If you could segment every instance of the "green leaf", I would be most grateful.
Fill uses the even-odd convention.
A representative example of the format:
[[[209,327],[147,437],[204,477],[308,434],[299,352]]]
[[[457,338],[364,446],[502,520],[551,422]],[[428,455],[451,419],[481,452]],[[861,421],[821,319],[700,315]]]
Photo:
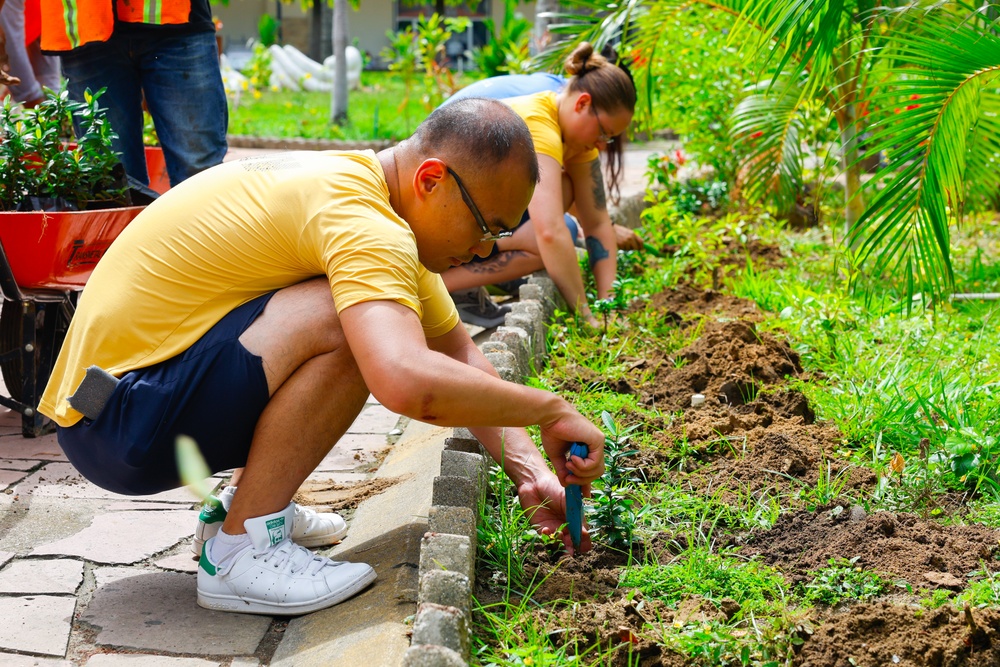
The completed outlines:
[[[194,439],[183,435],[177,437],[175,441],[175,452],[178,469],[182,481],[200,500],[206,500],[211,494],[215,487],[208,481],[212,474]]]

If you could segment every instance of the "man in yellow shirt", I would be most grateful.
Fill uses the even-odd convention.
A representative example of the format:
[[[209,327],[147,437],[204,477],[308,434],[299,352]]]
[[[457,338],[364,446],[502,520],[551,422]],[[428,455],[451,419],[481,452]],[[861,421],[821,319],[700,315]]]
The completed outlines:
[[[57,422],[60,443],[71,462],[92,482],[118,493],[149,494],[181,485],[173,453],[177,435],[194,437],[212,471],[244,467],[219,533],[204,544],[198,574],[198,602],[207,608],[269,614],[300,614],[327,607],[354,595],[376,578],[364,563],[337,563],[314,555],[289,539],[296,517],[292,495],[357,417],[370,391],[388,410],[433,424],[469,427],[513,481],[538,530],[554,535],[565,521],[565,483],[588,484],[603,473],[603,434],[566,401],[552,394],[500,380],[461,324],[439,273],[490,252],[496,238],[517,226],[538,180],[538,165],[525,123],[501,102],[472,98],[434,112],[407,141],[381,152],[298,152],[251,158],[214,167],[173,188],[136,218],[102,258],[84,291],[39,409]],[[540,424],[543,448],[556,470],[553,475],[523,427]],[[586,459],[565,458],[571,441],[585,441],[591,452]]]

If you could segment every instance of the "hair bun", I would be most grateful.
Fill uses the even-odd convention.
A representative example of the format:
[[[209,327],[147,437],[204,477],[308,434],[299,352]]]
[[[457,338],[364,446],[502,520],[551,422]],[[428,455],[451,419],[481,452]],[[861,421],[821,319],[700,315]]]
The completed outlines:
[[[565,62],[565,69],[568,74],[572,76],[581,76],[590,71],[603,67],[607,62],[603,56],[594,52],[593,45],[588,42],[582,42],[573,51]]]

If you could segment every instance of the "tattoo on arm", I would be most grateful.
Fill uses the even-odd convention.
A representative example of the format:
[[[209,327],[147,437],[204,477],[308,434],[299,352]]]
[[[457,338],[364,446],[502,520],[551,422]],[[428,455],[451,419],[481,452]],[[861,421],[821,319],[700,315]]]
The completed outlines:
[[[588,236],[585,241],[588,252],[588,259],[591,270],[600,261],[608,258],[609,254],[607,250],[598,238],[592,236]]]
[[[482,261],[465,263],[464,267],[472,273],[483,274],[489,274],[496,273],[506,268],[508,264],[517,258],[528,254],[520,250],[511,250],[509,251],[503,251]]]
[[[603,177],[601,171],[601,162],[599,158],[594,160],[590,163],[591,167],[591,174],[593,185],[593,196],[595,205],[598,210],[605,210],[607,206]]]

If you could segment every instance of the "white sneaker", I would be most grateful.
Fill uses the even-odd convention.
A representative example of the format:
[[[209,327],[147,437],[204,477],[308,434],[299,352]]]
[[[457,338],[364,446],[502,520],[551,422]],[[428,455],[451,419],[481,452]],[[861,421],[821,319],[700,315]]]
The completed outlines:
[[[293,502],[281,512],[249,519],[243,523],[252,543],[222,564],[213,563],[210,556],[214,538],[210,538],[203,549],[197,575],[197,603],[204,608],[243,613],[278,615],[295,615],[308,613],[334,605],[355,595],[376,579],[376,572],[368,564],[332,561],[292,542],[289,529],[295,519],[295,508]]]
[[[295,511],[291,539],[300,546],[309,547],[329,546],[341,542],[347,533],[347,524],[341,516],[335,513],[321,513],[294,503]],[[203,503],[196,528],[192,549],[195,556],[200,558],[205,542],[218,533],[227,515],[236,487],[227,485],[218,496],[211,496]]]

